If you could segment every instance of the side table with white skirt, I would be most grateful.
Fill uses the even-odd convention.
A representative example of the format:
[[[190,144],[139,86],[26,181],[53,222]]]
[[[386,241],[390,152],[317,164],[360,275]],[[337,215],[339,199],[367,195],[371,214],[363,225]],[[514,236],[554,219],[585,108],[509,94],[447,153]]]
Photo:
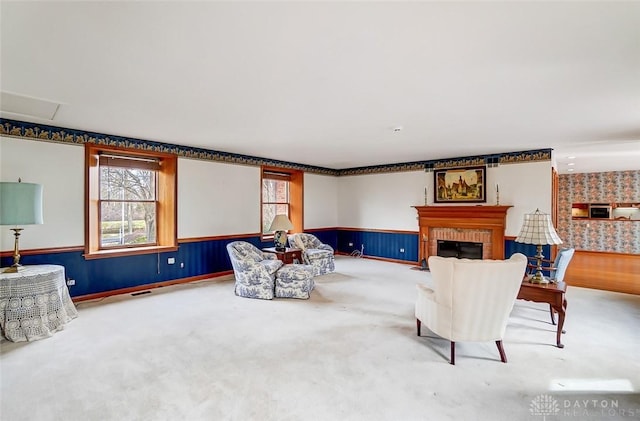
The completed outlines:
[[[65,270],[63,266],[55,265],[31,265],[16,273],[0,273],[0,326],[4,337],[13,342],[30,341],[52,336],[56,331],[64,329],[65,324],[77,317],[77,311],[70,297],[66,283]]]

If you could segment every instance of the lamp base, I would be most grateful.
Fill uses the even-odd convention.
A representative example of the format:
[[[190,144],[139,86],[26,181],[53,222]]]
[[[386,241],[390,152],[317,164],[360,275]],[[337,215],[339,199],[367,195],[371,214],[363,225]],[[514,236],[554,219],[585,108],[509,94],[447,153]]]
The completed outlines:
[[[24,228],[19,228],[11,228],[12,232],[13,230],[15,239],[14,242],[13,265],[9,267],[0,269],[0,272],[5,273],[16,273],[25,269],[19,262],[21,256],[19,252],[19,239],[21,232]]]
[[[17,265],[17,266],[14,265],[12,266],[0,269],[1,274],[2,273],[17,273],[22,271],[25,270],[25,267],[21,265]]]
[[[286,231],[276,231],[274,234],[274,242],[275,248],[277,251],[282,252],[286,250],[287,236],[287,235]]]
[[[539,284],[548,284],[549,280],[544,277],[542,271],[542,260],[544,257],[542,253],[542,245],[537,245],[537,253],[535,257],[536,261],[536,272],[529,280],[530,283]]]
[[[548,284],[550,283],[549,280],[540,274],[540,276],[539,277],[537,273],[530,278],[529,279],[529,283],[538,284]]]

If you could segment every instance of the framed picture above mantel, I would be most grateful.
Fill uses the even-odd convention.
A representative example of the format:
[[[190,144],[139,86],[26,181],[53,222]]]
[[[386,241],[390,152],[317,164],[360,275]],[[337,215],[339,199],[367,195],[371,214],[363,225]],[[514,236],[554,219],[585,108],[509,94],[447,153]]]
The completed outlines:
[[[442,169],[434,171],[434,203],[486,203],[486,166],[478,166],[476,167],[467,167],[451,169]]]

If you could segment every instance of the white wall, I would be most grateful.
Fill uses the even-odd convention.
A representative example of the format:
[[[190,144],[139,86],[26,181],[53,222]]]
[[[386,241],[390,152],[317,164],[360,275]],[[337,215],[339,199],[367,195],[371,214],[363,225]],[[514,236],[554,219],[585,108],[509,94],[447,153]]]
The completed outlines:
[[[187,238],[237,234],[255,234],[260,232],[260,167],[246,166],[179,158],[178,163],[178,238]]]
[[[338,226],[338,177],[305,173],[304,178],[304,228],[308,229],[332,227]]]
[[[20,176],[23,182],[37,183],[43,185],[43,225],[25,226],[20,237],[20,249],[32,249],[52,247],[83,246],[84,242],[84,150],[83,146],[50,143],[37,141],[0,137],[0,181],[17,181]],[[14,238],[9,226],[1,226],[0,231],[0,251],[12,250]]]
[[[178,159],[178,238],[186,238],[238,234],[251,234],[260,232],[260,167],[245,166],[187,159]],[[333,227],[337,226],[337,185],[338,181],[336,177],[311,174],[304,174],[304,229]]]
[[[20,239],[21,249],[79,246],[84,245],[84,148],[80,145],[44,142],[0,137],[0,181],[16,181],[20,176],[24,182],[35,182],[43,185],[44,225],[26,226]],[[255,234],[260,232],[260,167],[178,158],[178,238],[187,238],[242,234]],[[338,177],[305,174],[304,183],[305,229],[335,227],[338,221],[337,194]],[[13,249],[13,236],[8,227],[0,227],[0,250],[5,251]]]
[[[399,230],[418,231],[416,210],[411,206],[424,205],[424,186],[430,186],[427,175],[424,171],[409,172],[339,177],[338,186],[338,192],[339,226],[351,228]],[[430,192],[433,187],[429,187]]]
[[[424,205],[424,189],[428,189],[427,204],[433,205],[433,173],[417,171],[341,177],[305,174],[304,183],[305,229],[336,227],[412,231],[418,230],[414,205]],[[19,176],[26,182],[42,183],[44,192],[44,225],[27,226],[20,239],[21,249],[75,246],[82,246],[84,242],[84,148],[80,146],[0,137],[0,180],[16,182]],[[178,162],[178,238],[185,238],[258,233],[260,229],[260,212],[259,205],[260,183],[259,167],[255,167],[180,158]],[[499,184],[501,204],[515,206],[508,211],[506,235],[514,237],[518,234],[524,214],[532,212],[537,208],[548,213],[551,209],[551,162],[534,162],[521,164],[511,164],[487,169],[487,205],[495,205],[495,185]],[[13,236],[8,227],[0,227],[0,250],[7,251],[13,249]]]
[[[533,213],[537,209],[545,213],[551,213],[552,185],[552,165],[550,161],[502,165],[496,168],[491,168],[487,175],[488,180],[498,184],[500,193],[500,205],[514,205],[507,213],[507,224],[505,236],[517,236],[522,225],[525,213]]]
[[[424,191],[427,187],[427,205],[439,206],[433,203],[433,174],[420,171],[395,173],[340,177],[338,186],[339,226],[352,228],[418,231],[417,212],[412,206],[425,204]],[[496,184],[498,185],[501,205],[512,205],[507,214],[506,236],[517,236],[521,227],[524,214],[534,212],[538,207],[542,212],[551,213],[551,162],[533,162],[520,164],[509,164],[487,169],[487,202],[481,205],[496,205]],[[479,205],[474,203],[464,206],[474,206]]]

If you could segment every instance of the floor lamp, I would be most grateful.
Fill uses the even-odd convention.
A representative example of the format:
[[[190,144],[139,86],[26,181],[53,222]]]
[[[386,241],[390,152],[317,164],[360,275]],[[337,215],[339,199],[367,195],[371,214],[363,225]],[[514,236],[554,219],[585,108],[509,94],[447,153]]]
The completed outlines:
[[[520,233],[514,242],[537,245],[537,252],[534,257],[536,260],[536,272],[528,281],[532,283],[545,284],[550,282],[544,277],[542,273],[542,260],[544,257],[542,253],[542,245],[552,245],[563,244],[554,228],[549,214],[542,213],[537,208],[534,213],[529,214],[525,214],[523,224]]]
[[[5,273],[16,273],[24,268],[19,262],[21,257],[19,251],[19,237],[23,228],[17,227],[21,225],[43,224],[42,207],[42,186],[38,184],[28,183],[22,183],[20,178],[18,182],[0,182],[0,225],[9,225],[15,227],[10,229],[14,231],[14,243],[13,262],[12,266],[0,270]]]

